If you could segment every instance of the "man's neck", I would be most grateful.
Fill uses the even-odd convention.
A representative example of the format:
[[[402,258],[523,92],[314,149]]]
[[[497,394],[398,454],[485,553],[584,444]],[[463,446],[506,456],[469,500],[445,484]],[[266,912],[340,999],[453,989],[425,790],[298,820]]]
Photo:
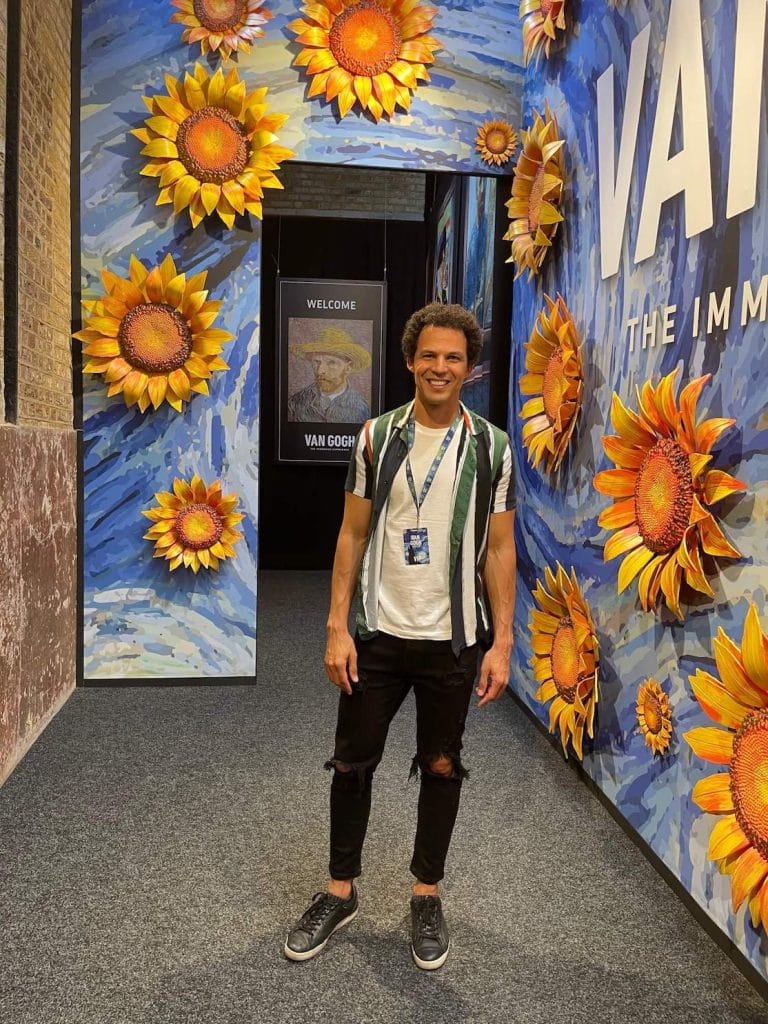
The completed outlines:
[[[461,409],[459,400],[449,406],[443,406],[431,408],[423,404],[417,394],[414,404],[414,418],[417,423],[423,426],[433,428],[450,427]]]

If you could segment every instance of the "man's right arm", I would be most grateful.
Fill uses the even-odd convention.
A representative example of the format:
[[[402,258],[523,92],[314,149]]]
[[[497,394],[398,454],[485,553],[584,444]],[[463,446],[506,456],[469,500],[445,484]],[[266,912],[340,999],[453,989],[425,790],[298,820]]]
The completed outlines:
[[[352,682],[357,682],[357,657],[353,639],[349,632],[348,625],[349,614],[356,587],[360,564],[364,553],[370,527],[372,501],[347,491],[345,495],[345,507],[342,525],[338,536],[332,574],[330,609],[327,624],[327,641],[324,662],[326,672],[330,680],[345,693],[352,694]]]

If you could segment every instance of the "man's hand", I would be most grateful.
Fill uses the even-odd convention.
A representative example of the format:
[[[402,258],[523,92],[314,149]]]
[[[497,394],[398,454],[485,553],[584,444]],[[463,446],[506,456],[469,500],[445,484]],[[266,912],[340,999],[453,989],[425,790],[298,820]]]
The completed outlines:
[[[326,673],[331,682],[346,694],[352,695],[352,683],[358,682],[357,665],[357,654],[353,638],[346,629],[340,630],[329,628],[324,663]]]
[[[509,669],[511,650],[511,645],[501,648],[494,645],[486,653],[482,661],[476,692],[480,699],[477,706],[481,707],[499,698],[506,688],[509,680]]]

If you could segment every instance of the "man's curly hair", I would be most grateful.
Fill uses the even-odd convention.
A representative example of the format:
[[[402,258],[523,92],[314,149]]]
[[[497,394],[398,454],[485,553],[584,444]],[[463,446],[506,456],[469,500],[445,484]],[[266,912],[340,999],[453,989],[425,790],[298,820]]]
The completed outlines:
[[[465,335],[469,367],[473,367],[479,357],[482,346],[482,334],[481,329],[474,315],[460,305],[432,302],[411,315],[405,326],[400,346],[407,361],[413,361],[416,352],[418,340],[422,330],[431,326],[448,328],[460,331]]]

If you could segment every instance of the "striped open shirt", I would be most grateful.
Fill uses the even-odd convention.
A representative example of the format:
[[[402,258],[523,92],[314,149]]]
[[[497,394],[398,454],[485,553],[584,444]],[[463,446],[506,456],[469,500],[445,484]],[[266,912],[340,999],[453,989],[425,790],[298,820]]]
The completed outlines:
[[[512,510],[515,506],[514,472],[510,442],[507,434],[462,405],[462,422],[452,499],[449,568],[452,647],[455,653],[477,641],[488,645],[493,635],[482,576],[486,558],[490,514]],[[359,573],[357,627],[361,638],[368,638],[378,632],[378,598],[388,500],[395,476],[407,454],[407,426],[413,407],[411,403],[366,422],[358,435],[351,457],[345,487],[347,491],[372,501],[372,515],[368,538]]]

